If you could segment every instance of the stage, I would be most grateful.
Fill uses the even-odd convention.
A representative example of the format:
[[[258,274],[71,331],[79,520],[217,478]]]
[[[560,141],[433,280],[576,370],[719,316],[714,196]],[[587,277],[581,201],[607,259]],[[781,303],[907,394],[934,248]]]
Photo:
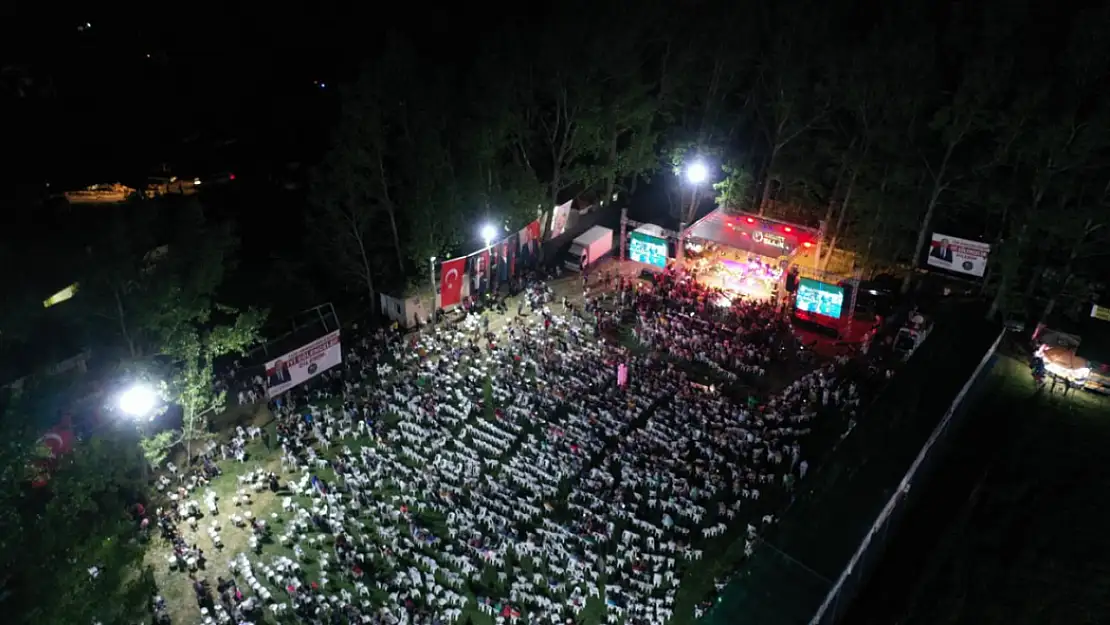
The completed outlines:
[[[719,289],[725,293],[725,299],[721,305],[730,305],[732,300],[737,298],[760,301],[772,301],[775,297],[777,288],[782,279],[782,270],[775,265],[775,259],[753,255],[742,261],[731,255],[716,253],[692,262],[689,269],[696,273],[697,281],[707,287]]]

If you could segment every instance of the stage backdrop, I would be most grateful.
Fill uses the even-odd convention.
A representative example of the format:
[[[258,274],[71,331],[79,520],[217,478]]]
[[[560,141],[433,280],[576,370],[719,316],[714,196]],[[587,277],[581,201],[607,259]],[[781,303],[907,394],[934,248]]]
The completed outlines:
[[[990,250],[990,244],[950,236],[934,232],[931,239],[931,243],[926,262],[928,266],[939,268],[979,278],[983,277],[987,265],[987,261]]]
[[[300,384],[341,363],[342,359],[340,339],[340,331],[336,330],[310,343],[266,363],[265,370],[268,387],[268,397],[272,398]]]

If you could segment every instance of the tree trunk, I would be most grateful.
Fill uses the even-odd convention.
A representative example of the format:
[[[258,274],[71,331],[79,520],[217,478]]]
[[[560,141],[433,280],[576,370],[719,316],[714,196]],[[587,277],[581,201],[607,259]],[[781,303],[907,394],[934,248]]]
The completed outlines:
[[[1009,289],[1012,277],[1016,270],[1014,267],[1003,267],[998,289],[993,299],[986,315],[986,319],[993,319],[1000,311]],[[1021,252],[1024,246],[1025,239],[1028,228],[1028,216],[1012,243],[1016,246],[1011,263],[1019,264]]]
[[[366,286],[369,299],[370,309],[372,314],[376,313],[378,309],[378,305],[368,256],[364,241],[361,233],[355,231],[354,235],[359,248],[361,264],[362,264],[362,275],[365,281]]]
[[[702,119],[699,125],[698,144],[699,149],[707,144],[712,135],[710,130],[714,126],[711,122],[711,116],[719,89],[722,70],[722,61],[723,55],[716,55],[714,61],[714,66],[711,75],[711,79],[707,91],[705,103],[702,113]]]
[[[856,180],[857,180],[859,171],[859,165],[853,169],[849,179],[844,199],[841,203],[836,225],[825,257],[821,265],[822,271],[826,270],[831,257],[835,250],[837,241],[844,227],[845,217],[848,211]],[[869,143],[866,141],[864,147],[857,163],[861,163],[865,161],[869,150]]]
[[[403,257],[403,253],[400,241],[395,215],[396,210],[388,190],[388,182],[384,165],[383,153],[379,150],[377,153],[380,182],[382,189],[382,194],[390,222],[399,272],[399,275],[403,276],[405,272]],[[362,246],[361,237],[360,239],[360,249]],[[365,259],[365,253],[363,255]]]
[[[772,147],[765,170],[761,198],[759,203],[758,216],[764,216],[769,199],[771,188],[771,174],[773,165],[777,156],[778,148]]]
[[[939,197],[946,187],[945,177],[948,163],[959,140],[954,140],[949,143],[939,168],[934,178],[934,182],[925,213],[920,223],[918,234],[913,250],[910,270],[903,280],[901,291],[903,295],[909,292],[910,284],[915,270],[920,260]]]
[[[1047,302],[1037,323],[1046,323],[1053,311],[1059,298],[1067,289],[1074,275],[1070,273],[1070,267],[1063,283],[1058,291]]]
[[[826,227],[831,222],[834,212],[836,204],[836,198],[839,192],[840,186],[844,173],[847,168],[847,158],[844,158],[834,182],[834,184],[828,200],[824,221]]]
[[[1024,293],[1024,299],[1028,300],[1033,297],[1033,295],[1043,276],[1046,269],[1044,262],[1038,264],[1030,278]]]
[[[610,144],[608,157],[611,170],[606,183],[606,189],[603,202],[612,202],[612,198],[614,191],[616,178],[618,174],[616,170],[616,166],[618,147],[618,132],[614,129]]]
[[[400,242],[398,229],[395,217],[395,211],[390,207],[388,214],[392,232],[393,241],[398,263],[399,275],[403,276],[405,272],[401,242]]]
[[[193,426],[188,426],[189,420],[187,418],[183,420],[183,438],[186,454],[186,465],[187,467],[191,465],[192,458],[191,453],[191,445],[193,437],[184,429],[187,427],[195,427],[195,423]]]
[[[835,250],[838,239],[842,233],[845,221],[858,172],[858,168],[851,175],[844,199],[841,204],[837,222],[828,246],[828,250],[822,263],[822,271],[826,270],[828,265]]]
[[[139,354],[134,341],[129,332],[122,300],[119,289],[113,289],[113,293],[117,306],[117,313],[122,336],[127,346],[131,358],[137,358]]]
[[[869,271],[874,240],[879,232],[884,213],[885,198],[888,176],[888,167],[884,167],[883,177],[880,184],[878,205],[877,203],[876,213],[872,221],[872,226],[868,238],[864,254],[862,266]]]
[[[560,163],[556,162],[553,167],[551,187],[550,188],[550,202],[552,206],[558,206],[558,195],[561,182],[561,168]]]
[[[1085,222],[1082,235],[1074,241],[1069,257],[1063,269],[1063,273],[1065,277],[1063,283],[1047,302],[1038,321],[1041,323],[1046,323],[1054,309],[1060,296],[1065,293],[1073,278],[1073,269],[1075,261],[1078,259],[1080,249],[1088,235],[1101,226],[1092,226],[1092,219],[1088,218]]]

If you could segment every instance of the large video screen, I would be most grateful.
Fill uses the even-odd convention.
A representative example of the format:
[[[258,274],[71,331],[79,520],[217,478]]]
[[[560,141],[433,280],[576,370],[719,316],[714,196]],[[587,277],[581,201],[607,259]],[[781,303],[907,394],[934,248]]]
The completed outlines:
[[[632,232],[629,252],[629,258],[634,261],[644,263],[662,268],[666,267],[668,249],[666,240],[661,238],[645,234],[641,232]]]
[[[808,278],[801,278],[798,285],[796,298],[795,309],[809,313],[821,315],[836,319],[841,318],[844,298],[844,288]]]

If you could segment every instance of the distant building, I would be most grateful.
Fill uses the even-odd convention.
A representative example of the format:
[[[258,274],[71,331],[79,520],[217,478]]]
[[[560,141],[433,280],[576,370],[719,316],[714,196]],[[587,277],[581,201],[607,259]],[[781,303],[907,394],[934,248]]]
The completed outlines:
[[[70,204],[77,205],[100,204],[110,204],[121,203],[137,191],[120,183],[111,183],[109,184],[98,184],[90,186],[84,189],[64,192],[64,197]]]
[[[175,176],[168,177],[150,177],[144,191],[145,197],[152,198],[167,195],[191,195],[197,192],[197,188],[201,183],[200,179],[180,179]]]

